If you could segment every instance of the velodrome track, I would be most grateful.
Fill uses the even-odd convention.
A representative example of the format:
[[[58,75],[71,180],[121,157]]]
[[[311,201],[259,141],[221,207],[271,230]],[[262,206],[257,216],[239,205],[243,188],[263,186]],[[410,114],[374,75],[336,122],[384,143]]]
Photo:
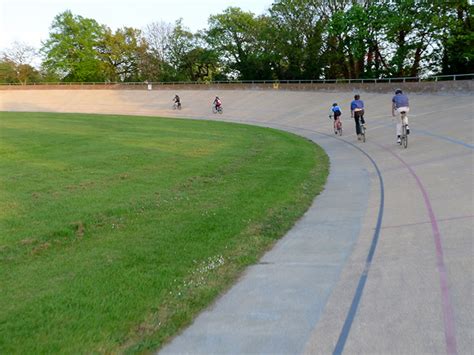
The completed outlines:
[[[367,143],[358,143],[347,111],[353,92],[328,93],[261,90],[180,90],[184,110],[171,111],[171,100],[176,90],[139,91],[111,90],[0,90],[0,110],[108,113],[212,119],[265,126],[290,131],[313,140],[325,149],[331,159],[331,172],[325,189],[294,228],[256,265],[248,269],[239,282],[209,309],[201,314],[189,328],[162,349],[162,353],[221,354],[225,353],[280,354],[314,353],[383,354],[472,354],[474,347],[474,308],[473,304],[474,258],[473,240],[474,234],[474,109],[472,91],[461,94],[409,94],[411,100],[409,148],[405,150],[395,144],[394,124],[390,117],[391,94],[360,93],[366,105]],[[342,139],[334,136],[328,116],[329,106],[336,101],[343,107],[344,134]],[[223,115],[211,115],[210,104],[215,94],[221,97],[225,111]]]

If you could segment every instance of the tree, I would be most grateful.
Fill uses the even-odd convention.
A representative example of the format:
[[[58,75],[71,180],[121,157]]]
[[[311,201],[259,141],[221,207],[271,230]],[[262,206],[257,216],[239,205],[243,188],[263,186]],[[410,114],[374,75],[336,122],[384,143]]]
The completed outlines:
[[[150,81],[170,81],[175,80],[176,72],[170,64],[169,62],[170,58],[169,52],[171,39],[174,29],[174,25],[166,22],[154,22],[148,25],[147,25],[144,31],[144,38],[149,48],[142,59],[142,74]]]
[[[443,35],[442,42],[443,42],[442,71],[443,74],[465,74],[474,72],[474,46],[473,15],[473,5],[469,5],[467,0],[459,0],[446,3],[444,10],[445,15],[444,20],[446,31]]]
[[[292,79],[319,78],[323,66],[320,59],[321,49],[323,44],[322,33],[323,28],[322,15],[318,6],[319,2],[312,0],[276,0],[270,9],[270,14],[274,43],[274,50],[277,54],[278,60],[276,64],[279,77],[283,79]]]
[[[197,46],[185,54],[182,59],[181,69],[187,74],[187,80],[198,81],[209,81],[214,79],[219,76],[219,61],[217,53],[212,50]]]
[[[169,23],[163,22],[154,22],[148,25],[147,25],[144,32],[144,36],[149,48],[150,52],[157,56],[157,58],[164,62],[165,61],[169,60],[168,51],[169,53],[171,39],[175,26]],[[177,24],[181,24],[180,20]]]
[[[195,41],[193,33],[189,32],[191,31],[182,25],[182,19],[176,20],[176,22],[172,32],[169,38],[166,54],[169,63],[174,71],[174,80],[191,80],[188,74],[185,69],[186,65],[185,58],[195,47]]]
[[[93,19],[89,19],[74,15],[70,11],[66,11],[56,16],[52,24],[48,40],[44,42],[41,50],[44,54],[46,58],[43,64],[46,70],[55,73],[59,74],[64,81],[104,81],[106,78],[106,69],[104,63],[100,59],[98,50],[100,42],[103,39],[106,28],[100,25]]]
[[[383,32],[386,49],[386,57],[389,57],[387,72],[388,76],[416,76],[422,73],[422,69],[432,68],[435,64],[437,53],[442,46],[440,39],[440,35],[444,25],[440,20],[440,14],[442,10],[442,1],[429,1],[405,0],[383,4],[385,8],[383,12],[384,23]]]
[[[249,79],[257,79],[267,75],[271,72],[270,68],[271,64],[266,58],[265,50],[262,39],[262,30],[265,23],[265,19],[256,17],[250,12],[245,12],[236,7],[228,7],[222,14],[214,15],[209,18],[209,28],[205,34],[207,43],[217,52],[226,68],[225,71],[232,76],[235,74],[239,78],[244,80]]]
[[[141,61],[145,60],[148,47],[143,37],[140,30],[128,27],[125,27],[121,29],[117,29],[114,34],[110,28],[106,28],[103,37],[98,44],[99,57],[105,64],[103,65],[106,75],[106,79],[110,81],[140,81],[144,80],[141,70]]]
[[[37,56],[37,51],[32,47],[24,43],[14,42],[11,47],[3,51],[1,60],[0,61],[0,82],[9,83],[19,83],[24,85],[30,82],[37,82],[41,80],[41,76],[37,69],[32,65]]]
[[[381,8],[377,2],[372,2],[368,1],[364,4],[355,4],[336,10],[328,20],[327,28],[328,44],[326,55],[331,65],[332,77],[351,78],[357,78],[372,77],[380,75],[384,63],[384,58],[380,52],[380,44],[384,42],[380,38],[382,26],[381,20],[384,16],[384,8]]]

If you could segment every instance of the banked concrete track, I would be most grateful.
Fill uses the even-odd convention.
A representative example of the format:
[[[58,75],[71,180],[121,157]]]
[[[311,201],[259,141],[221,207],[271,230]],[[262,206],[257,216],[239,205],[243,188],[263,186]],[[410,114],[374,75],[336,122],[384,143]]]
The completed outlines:
[[[331,160],[331,171],[325,190],[295,227],[256,265],[248,269],[237,284],[197,318],[192,325],[160,351],[164,354],[188,353],[193,354],[293,354],[306,353],[391,354],[469,354],[473,353],[474,317],[473,296],[474,178],[474,109],[472,92],[411,95],[411,134],[407,151],[396,145],[390,110],[391,94],[361,93],[367,107],[368,141],[360,144],[355,138],[353,123],[348,116],[348,105],[354,93],[348,92],[331,93],[264,90],[181,90],[183,111],[171,111],[171,99],[176,91],[74,90],[0,90],[0,110],[109,113],[212,119],[266,126],[293,132],[313,140],[326,150]],[[344,137],[334,137],[327,115],[333,101],[343,106]],[[210,114],[210,103],[216,94],[223,98],[224,115]]]

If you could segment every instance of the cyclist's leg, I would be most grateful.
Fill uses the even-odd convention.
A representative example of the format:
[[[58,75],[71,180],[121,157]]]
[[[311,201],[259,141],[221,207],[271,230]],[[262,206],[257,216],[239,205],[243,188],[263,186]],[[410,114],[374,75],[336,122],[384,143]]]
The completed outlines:
[[[361,111],[360,112],[360,122],[361,124],[365,124],[364,113],[366,112],[363,110]]]
[[[408,119],[407,112],[405,115],[403,124],[406,125],[407,134],[411,133],[410,132],[410,130],[408,124]]]
[[[407,130],[407,134],[409,134],[408,119],[408,117],[409,107],[401,107],[397,110],[400,117],[400,125],[406,125]],[[403,119],[403,123],[401,117],[401,112],[405,112],[404,118]]]
[[[354,117],[356,128],[356,133],[358,137],[359,137],[361,133],[360,124],[360,120],[359,122],[360,118],[359,114],[356,110],[356,112],[354,112]]]
[[[397,109],[396,116],[396,129],[397,143],[400,143],[400,139],[402,128],[401,118],[401,114]]]

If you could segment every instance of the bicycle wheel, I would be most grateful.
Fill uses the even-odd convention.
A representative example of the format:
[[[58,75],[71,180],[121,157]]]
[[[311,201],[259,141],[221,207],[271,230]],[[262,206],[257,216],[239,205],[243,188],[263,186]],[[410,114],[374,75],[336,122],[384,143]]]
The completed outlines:
[[[406,126],[405,124],[402,125],[401,140],[401,145],[406,149],[408,145],[407,137]]]
[[[361,130],[362,134],[362,142],[364,142],[365,144],[366,140],[366,131],[364,126],[363,125]]]
[[[408,137],[406,125],[404,125],[403,132],[404,137],[403,144],[404,148],[406,149],[408,146]]]

